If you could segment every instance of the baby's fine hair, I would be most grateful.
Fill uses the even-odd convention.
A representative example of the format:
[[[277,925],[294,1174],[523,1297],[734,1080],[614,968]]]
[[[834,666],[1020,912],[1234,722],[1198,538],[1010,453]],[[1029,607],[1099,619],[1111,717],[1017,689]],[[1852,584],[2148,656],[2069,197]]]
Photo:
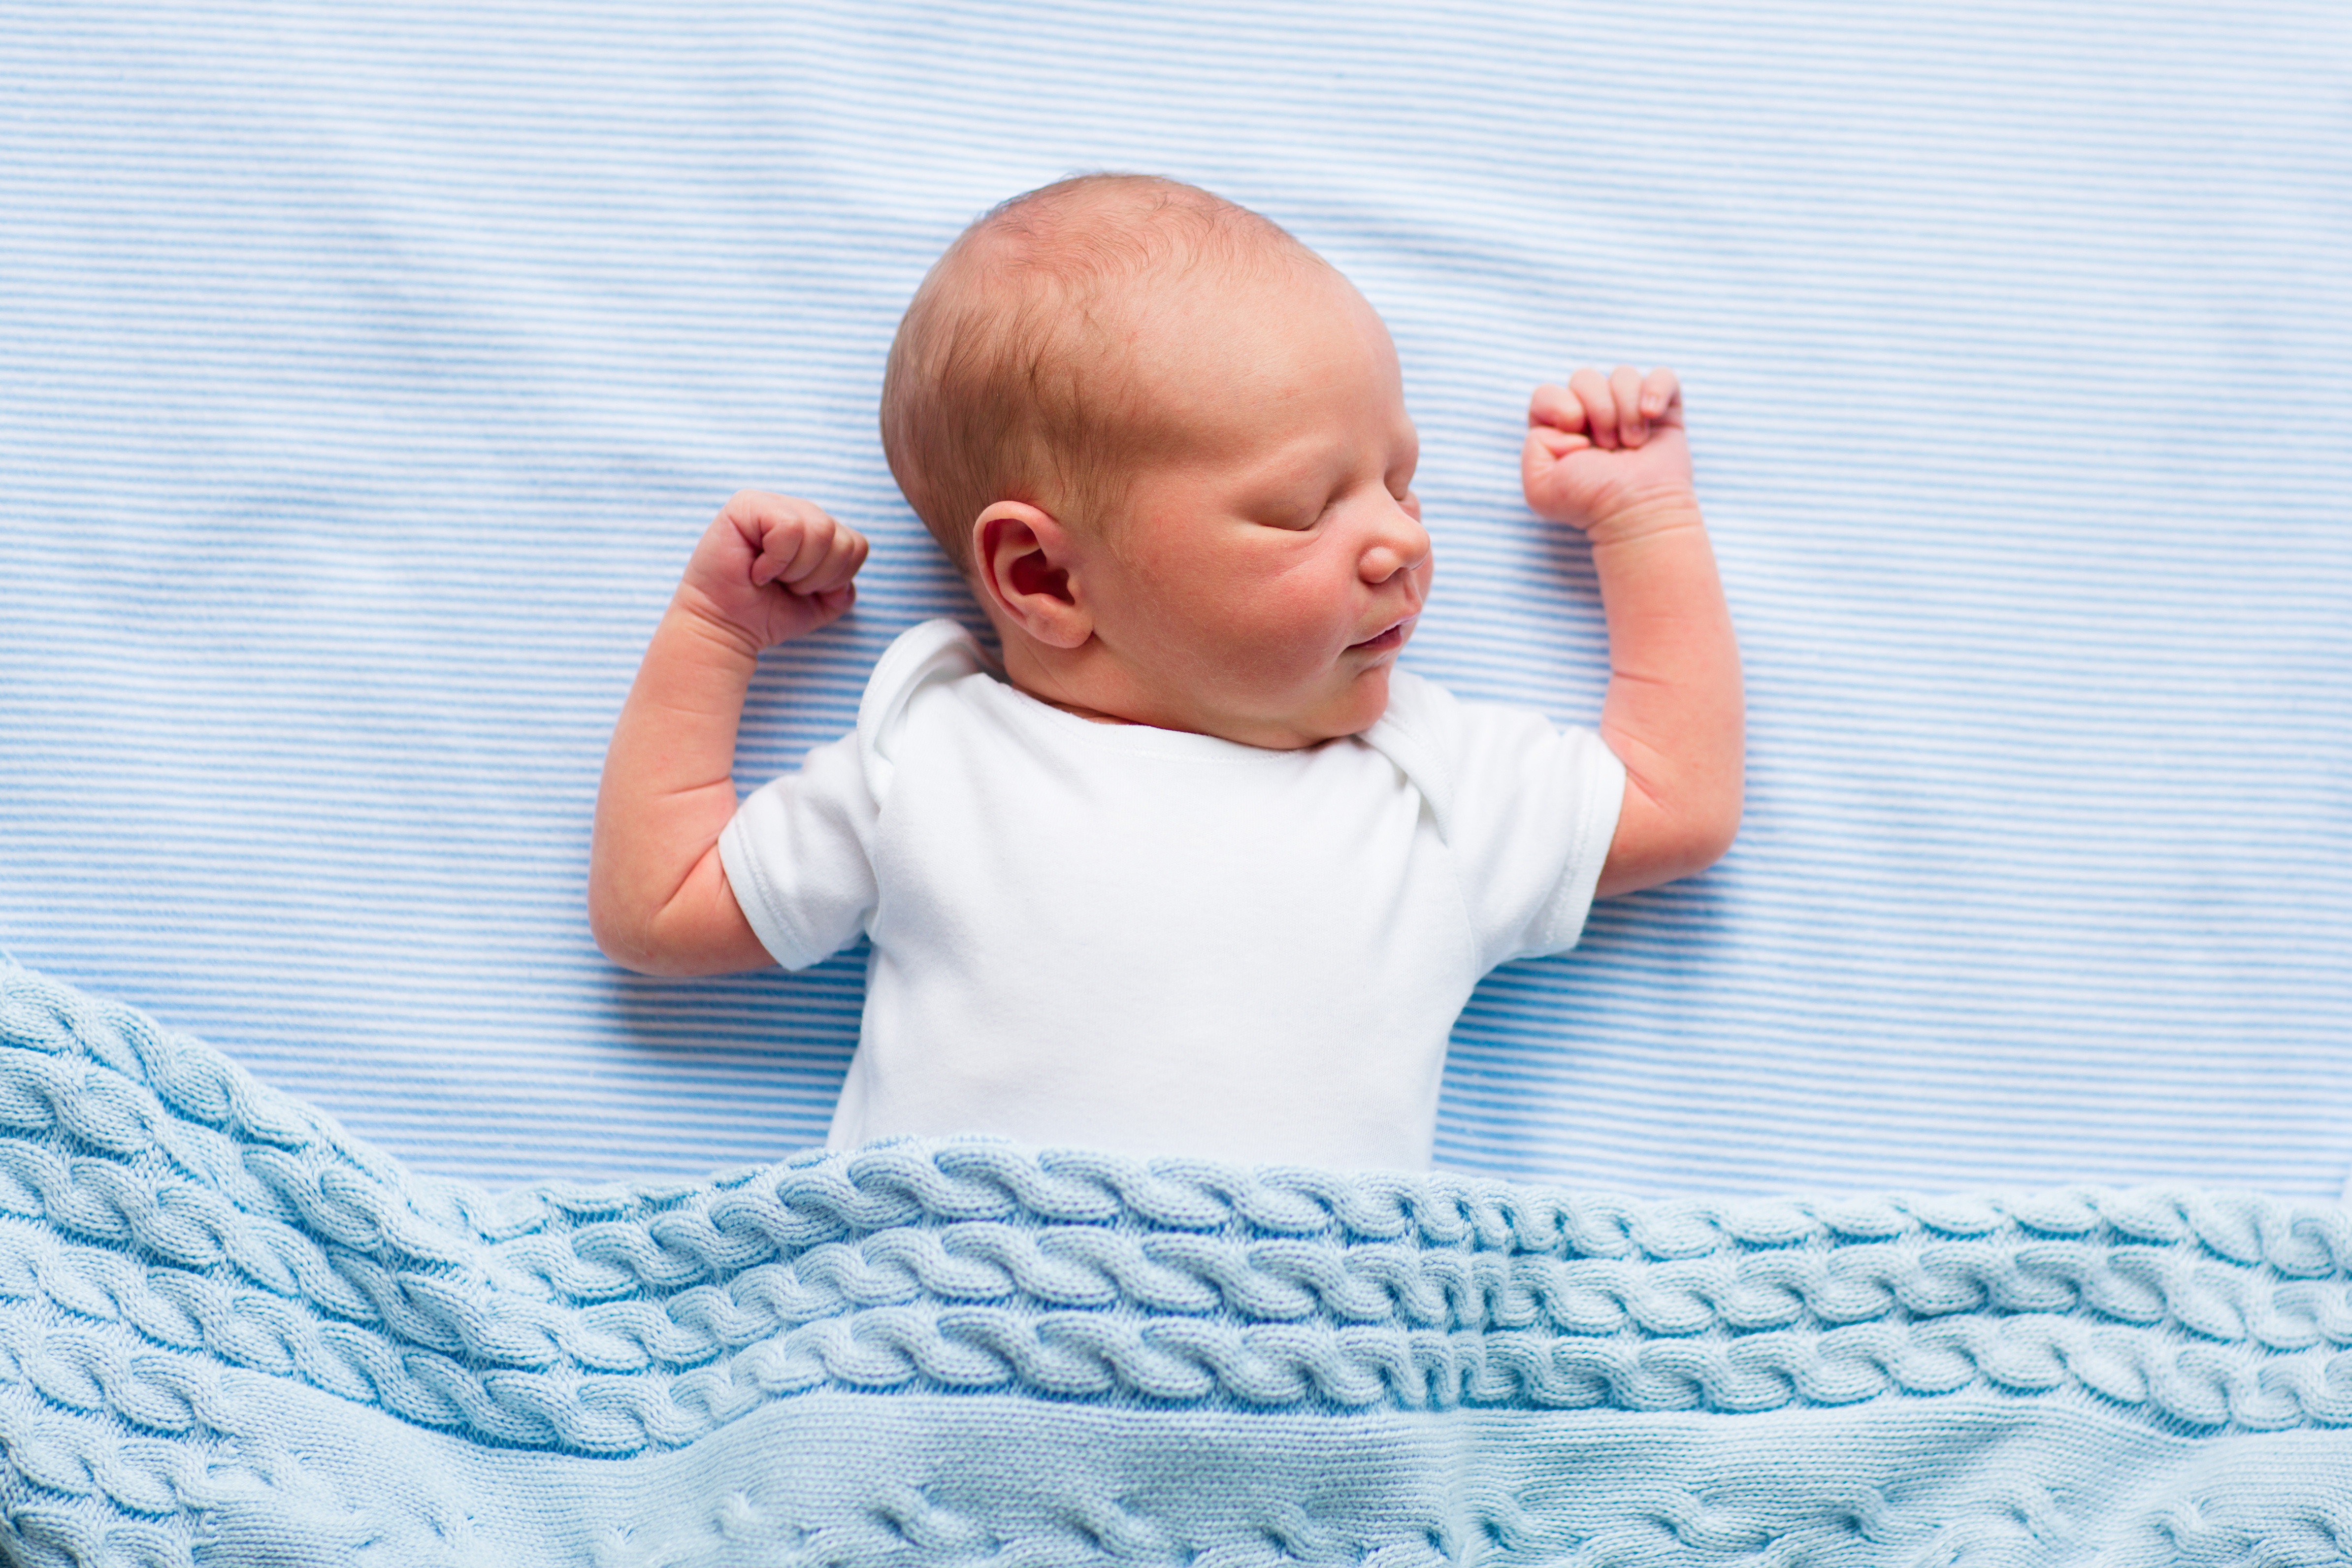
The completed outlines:
[[[967,577],[972,574],[971,530],[981,510],[999,500],[1024,500],[1077,528],[1094,528],[1117,504],[1137,461],[1178,433],[1160,428],[1130,368],[1131,304],[1141,292],[1206,268],[1247,278],[1289,266],[1327,264],[1272,220],[1192,184],[1136,174],[1096,174],[1073,177],[1006,200],[971,224],[931,268],[903,317],[887,360],[879,413],[884,450],[898,486],[950,560]]]

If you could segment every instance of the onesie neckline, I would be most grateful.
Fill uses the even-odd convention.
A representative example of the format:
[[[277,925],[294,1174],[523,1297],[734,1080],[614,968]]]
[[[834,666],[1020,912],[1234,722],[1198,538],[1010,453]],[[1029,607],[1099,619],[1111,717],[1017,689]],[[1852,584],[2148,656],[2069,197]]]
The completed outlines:
[[[1049,728],[1096,748],[1172,760],[1186,760],[1237,765],[1270,765],[1283,759],[1317,752],[1330,742],[1292,750],[1260,747],[1208,734],[1130,722],[1114,724],[1099,723],[1066,711],[1011,684],[992,664],[977,677],[988,681],[995,699],[1010,705],[1019,722]]]

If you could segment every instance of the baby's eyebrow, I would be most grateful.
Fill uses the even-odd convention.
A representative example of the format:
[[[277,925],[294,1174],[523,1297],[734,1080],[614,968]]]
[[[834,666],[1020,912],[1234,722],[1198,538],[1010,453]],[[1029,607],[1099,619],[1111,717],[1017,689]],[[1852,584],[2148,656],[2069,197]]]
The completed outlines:
[[[1276,490],[1328,481],[1332,477],[1351,472],[1369,472],[1383,477],[1400,467],[1410,470],[1417,468],[1419,452],[1417,437],[1405,441],[1401,451],[1394,444],[1375,454],[1349,440],[1306,437],[1269,457],[1245,480],[1251,489]]]
[[[1351,465],[1345,448],[1339,443],[1318,440],[1296,442],[1269,456],[1247,473],[1242,482],[1251,492],[1281,492],[1328,482],[1332,476]]]

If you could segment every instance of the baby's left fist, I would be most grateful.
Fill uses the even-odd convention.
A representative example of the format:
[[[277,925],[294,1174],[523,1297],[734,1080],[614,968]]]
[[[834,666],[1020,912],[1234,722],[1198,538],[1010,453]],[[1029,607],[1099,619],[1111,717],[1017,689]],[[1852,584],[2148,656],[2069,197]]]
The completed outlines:
[[[747,489],[735,494],[706,530],[688,563],[678,592],[713,626],[735,636],[751,655],[827,624],[847,611],[855,600],[854,579],[868,555],[868,542],[808,500]]]
[[[1606,377],[1591,367],[1576,371],[1565,388],[1549,383],[1530,396],[1528,437],[1523,447],[1523,487],[1528,506],[1542,517],[1588,531],[1659,501],[1686,498],[1693,487],[1679,383],[1673,371],[1661,367],[1643,375],[1629,366],[1620,366]]]

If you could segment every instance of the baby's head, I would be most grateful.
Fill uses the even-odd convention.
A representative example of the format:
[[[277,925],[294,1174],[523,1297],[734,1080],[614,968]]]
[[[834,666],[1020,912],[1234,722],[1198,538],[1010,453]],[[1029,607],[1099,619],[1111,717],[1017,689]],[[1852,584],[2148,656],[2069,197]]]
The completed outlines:
[[[1339,274],[1271,221],[1192,186],[1138,175],[1095,175],[1066,181],[1009,201],[972,225],[930,271],[906,314],[889,358],[881,410],[884,447],[902,490],[978,595],[1003,639],[1008,676],[1034,695],[1092,716],[1212,733],[1254,744],[1290,748],[1366,729],[1386,706],[1387,674],[1427,593],[1430,546],[1409,488],[1418,453],[1391,344],[1378,317]]]

